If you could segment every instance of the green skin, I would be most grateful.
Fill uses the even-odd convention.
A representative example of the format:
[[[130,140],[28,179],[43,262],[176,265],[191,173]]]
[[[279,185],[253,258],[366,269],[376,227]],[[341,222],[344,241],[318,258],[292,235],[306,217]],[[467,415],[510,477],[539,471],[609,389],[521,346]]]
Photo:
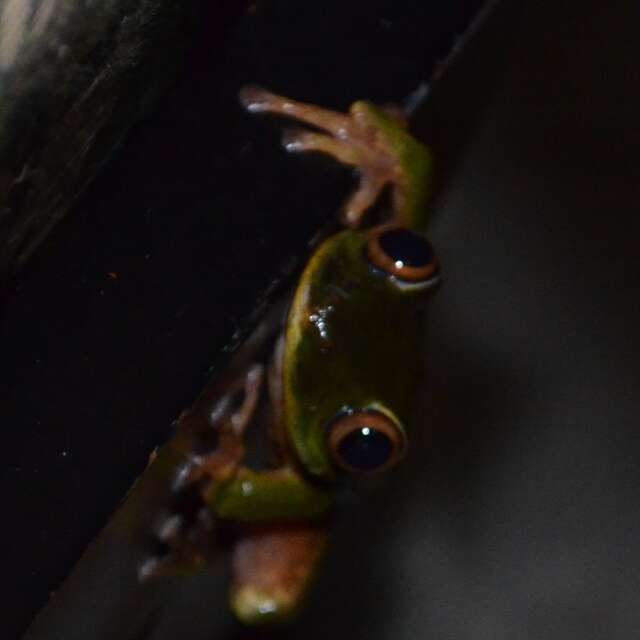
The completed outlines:
[[[422,291],[399,289],[386,275],[371,268],[365,255],[366,235],[362,231],[345,230],[326,240],[316,251],[306,266],[294,297],[285,332],[285,348],[283,368],[284,420],[294,459],[284,461],[290,472],[284,476],[242,469],[230,482],[219,488],[210,504],[218,517],[244,522],[305,519],[323,517],[331,507],[337,473],[326,444],[326,427],[333,418],[348,409],[376,409],[389,416],[403,429],[410,416],[412,402],[421,372],[419,316],[416,312],[416,298],[422,297]],[[323,333],[309,316],[326,310]]]
[[[395,419],[401,428],[407,423],[421,370],[419,316],[416,312],[416,302],[424,296],[421,291],[409,288],[401,289],[386,275],[371,268],[365,252],[367,231],[347,229],[327,239],[314,251],[301,276],[286,323],[283,368],[284,422],[294,460],[287,461],[292,471],[285,479],[267,474],[252,473],[250,478],[237,476],[218,492],[211,505],[215,513],[221,517],[247,522],[322,517],[330,510],[334,491],[332,485],[339,478],[326,445],[326,425],[343,410],[375,408]],[[427,149],[408,134],[403,126],[374,105],[361,101],[352,104],[351,113],[364,119],[379,132],[379,139],[401,166],[402,208],[394,212],[396,220],[408,228],[423,232],[426,222],[432,160]],[[310,320],[310,315],[324,313],[324,338],[317,323]]]
[[[333,481],[337,476],[326,446],[326,426],[335,416],[348,409],[376,409],[388,415],[401,426],[408,422],[416,384],[420,377],[419,338],[419,319],[415,307],[415,299],[421,292],[400,290],[385,274],[372,269],[366,258],[366,234],[360,231],[344,230],[322,244],[308,263],[295,296],[287,325],[283,375],[285,416],[288,435],[305,470],[314,476]],[[322,332],[307,318],[316,310],[324,310],[326,325]]]
[[[324,520],[332,507],[340,475],[334,464],[327,440],[327,425],[346,411],[374,409],[391,420],[402,435],[410,416],[412,400],[420,380],[420,318],[416,305],[425,293],[417,287],[402,287],[389,275],[371,266],[366,251],[370,230],[357,228],[361,220],[356,215],[355,221],[347,219],[348,227],[325,240],[315,250],[304,269],[294,293],[283,335],[280,426],[286,442],[281,467],[267,471],[254,471],[241,465],[241,458],[236,457],[230,471],[217,475],[213,474],[204,497],[215,517],[249,525],[264,524],[309,523],[322,529]],[[366,185],[382,176],[391,188],[392,213],[389,222],[420,232],[425,230],[432,161],[426,148],[411,137],[396,118],[366,102],[354,102],[347,117],[304,104],[298,114],[290,113],[291,102],[268,93],[280,103],[260,110],[276,112],[300,119],[332,135],[313,133],[303,139],[317,145],[299,149],[326,152],[359,169]],[[258,585],[232,595],[231,604],[237,616],[248,625],[284,620],[292,616],[309,577],[304,577],[296,596],[279,598]],[[379,190],[370,192],[362,211],[379,195]],[[305,572],[310,575],[315,560],[309,560]],[[343,137],[341,122],[352,132]]]

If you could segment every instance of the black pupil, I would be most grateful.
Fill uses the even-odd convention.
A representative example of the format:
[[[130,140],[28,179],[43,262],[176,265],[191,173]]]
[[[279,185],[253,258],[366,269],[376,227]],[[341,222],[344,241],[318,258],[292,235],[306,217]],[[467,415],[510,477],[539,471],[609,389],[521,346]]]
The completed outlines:
[[[434,253],[433,249],[427,240],[422,236],[407,229],[398,228],[400,229],[392,229],[381,234],[378,240],[379,246],[387,256],[395,262],[401,262],[403,266],[412,267],[424,267],[432,263],[434,257]]]
[[[346,465],[355,469],[363,471],[371,471],[385,464],[391,456],[393,447],[389,438],[381,432],[367,426],[363,426],[353,430],[341,440],[338,447],[339,455]]]

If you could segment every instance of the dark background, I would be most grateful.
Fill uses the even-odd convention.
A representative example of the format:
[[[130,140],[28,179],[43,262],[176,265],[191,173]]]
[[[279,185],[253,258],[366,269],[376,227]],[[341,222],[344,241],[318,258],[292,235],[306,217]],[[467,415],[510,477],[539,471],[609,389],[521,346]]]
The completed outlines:
[[[426,428],[413,435],[410,458],[379,492],[343,515],[305,618],[284,637],[628,638],[640,628],[636,532],[639,524],[638,349],[638,144],[637,9],[633,3],[505,2],[464,49],[415,123],[440,160],[439,189],[432,232],[447,280],[430,307],[428,345],[430,375],[423,400]],[[191,401],[262,293],[339,202],[349,186],[349,174],[320,161],[291,159],[276,150],[277,126],[243,115],[236,105],[236,88],[250,79],[306,100],[343,108],[354,99],[399,100],[425,79],[465,12],[406,1],[295,8],[285,2],[265,4],[254,16],[239,16],[224,43],[201,42],[183,81],[131,139],[71,219],[60,227],[9,294],[2,324],[2,377],[10,382],[0,402],[5,432],[3,566],[11,599],[4,598],[8,637],[13,637],[61,579],[144,466],[149,450],[165,437],[169,423]],[[31,638],[127,637],[172,638],[244,637],[223,610],[224,570],[129,599],[125,570],[133,555],[104,540],[78,573],[85,578],[66,587],[32,633]],[[137,618],[130,605],[137,597],[147,612]],[[428,34],[446,21],[444,41]]]

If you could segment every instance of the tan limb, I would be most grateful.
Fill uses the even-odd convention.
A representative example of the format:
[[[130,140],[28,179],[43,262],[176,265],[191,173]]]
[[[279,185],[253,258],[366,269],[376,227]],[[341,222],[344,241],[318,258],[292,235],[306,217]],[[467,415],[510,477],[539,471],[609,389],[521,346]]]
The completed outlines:
[[[263,376],[263,365],[254,365],[236,382],[214,407],[207,418],[189,411],[183,413],[179,420],[175,446],[183,451],[188,460],[177,473],[172,491],[172,502],[164,516],[159,519],[155,527],[155,539],[159,547],[158,552],[147,560],[139,569],[140,580],[161,575],[195,571],[201,568],[212,550],[213,535],[213,518],[204,497],[213,493],[230,482],[238,472],[244,457],[243,435],[254,414],[259,399]],[[233,407],[233,401],[239,391],[244,394],[239,407]],[[203,443],[207,445],[208,451],[201,451]],[[211,434],[218,436],[211,442]]]
[[[346,138],[354,127],[354,122],[350,116],[309,104],[296,101],[267,91],[259,87],[253,86],[247,86],[240,91],[240,101],[248,111],[257,113],[262,112],[274,113],[283,115],[326,131],[336,138]]]
[[[292,118],[320,129],[325,133],[306,131],[290,132],[286,134],[283,141],[286,149],[295,152],[319,152],[329,154],[343,164],[356,167],[360,173],[360,182],[358,188],[348,200],[343,210],[343,221],[346,226],[356,227],[361,223],[365,213],[374,205],[386,185],[393,184],[397,191],[402,179],[398,156],[379,135],[379,128],[372,124],[371,108],[355,102],[348,114],[343,114],[280,96],[256,87],[247,87],[241,93],[241,101],[249,111],[274,113]],[[402,119],[396,108],[393,112],[388,108],[387,115],[398,122]]]

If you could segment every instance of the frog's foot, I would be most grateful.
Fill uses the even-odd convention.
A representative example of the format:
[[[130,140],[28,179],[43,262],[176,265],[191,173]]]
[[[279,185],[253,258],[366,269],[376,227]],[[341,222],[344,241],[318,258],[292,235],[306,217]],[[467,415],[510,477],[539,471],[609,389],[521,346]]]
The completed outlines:
[[[206,416],[190,411],[183,412],[178,423],[179,436],[181,440],[183,452],[187,460],[176,476],[174,490],[179,491],[193,484],[210,482],[221,483],[231,478],[237,470],[244,456],[243,436],[254,414],[259,401],[264,375],[264,367],[260,364],[254,364],[240,377],[234,382]]]
[[[309,131],[288,131],[282,141],[286,149],[293,152],[318,152],[327,154],[332,156],[344,164],[358,167],[360,174],[358,187],[343,206],[343,218],[346,225],[352,227],[357,227],[365,214],[376,202],[385,186],[389,183],[388,166],[379,166],[377,156],[367,159],[367,155],[362,150],[348,142],[341,141],[328,135]]]
[[[356,167],[360,174],[359,186],[344,206],[343,219],[347,226],[356,227],[360,224],[366,212],[378,199],[386,185],[392,186],[394,201],[402,197],[404,172],[397,151],[392,148],[380,125],[379,118],[386,118],[398,129],[403,127],[403,118],[398,108],[390,107],[374,111],[373,107],[365,103],[355,102],[347,115],[289,99],[256,87],[246,87],[241,93],[241,102],[251,112],[268,112],[292,118],[321,130],[323,132],[307,131],[288,132],[284,139],[284,145],[287,150],[295,152],[318,152],[330,155],[344,164]]]
[[[174,479],[170,502],[154,527],[153,536],[157,548],[139,570],[140,579],[197,570],[205,564],[212,551],[215,518],[206,500],[209,496],[234,478],[240,467],[244,456],[243,434],[253,415],[259,399],[263,376],[263,365],[253,365],[218,403],[206,420],[200,415],[187,411],[181,415],[178,426],[181,445],[188,460],[178,471]],[[240,403],[237,397],[240,391],[242,395]]]
[[[203,568],[215,552],[215,518],[204,497],[204,493],[213,485],[223,483],[234,476],[243,454],[242,446],[227,446],[206,456],[198,455],[181,467],[175,477],[170,497],[164,509],[157,515],[151,534],[148,557],[140,567],[138,573],[140,581],[165,575],[173,575],[185,573],[194,573]]]
[[[139,579],[142,581],[162,576],[196,572],[203,568],[215,552],[215,522],[200,494],[200,487],[194,484],[173,494],[171,505],[163,517],[159,518],[153,532],[153,549],[149,556],[140,566],[138,572]]]

